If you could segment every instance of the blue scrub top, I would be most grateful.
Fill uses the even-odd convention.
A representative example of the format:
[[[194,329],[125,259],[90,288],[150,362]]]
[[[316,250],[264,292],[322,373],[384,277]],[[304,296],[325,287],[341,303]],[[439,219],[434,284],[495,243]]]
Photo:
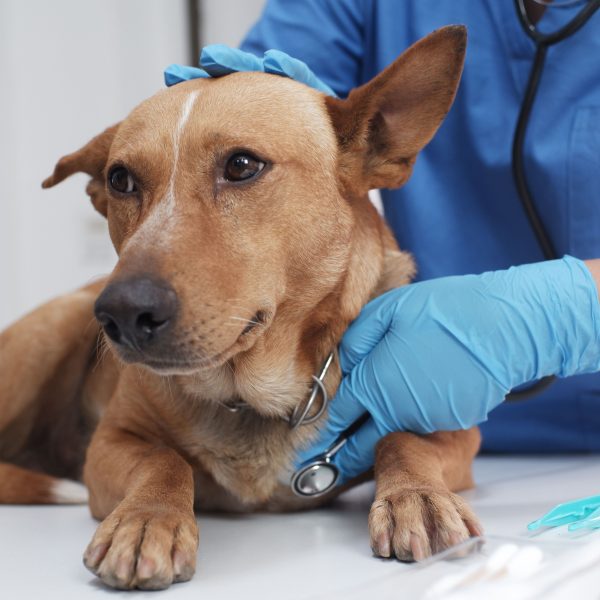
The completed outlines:
[[[258,55],[270,48],[277,48],[303,60],[341,96],[375,76],[413,42],[446,24],[466,24],[469,36],[465,69],[454,106],[432,142],[419,155],[411,180],[400,190],[382,192],[386,217],[402,247],[414,253],[421,279],[499,269],[544,259],[522,209],[511,175],[511,151],[513,132],[536,48],[522,29],[511,0],[271,0],[241,47]],[[525,147],[527,176],[533,196],[559,255],[567,253],[582,259],[600,257],[600,11],[575,35],[550,49],[528,130]],[[530,400],[499,406],[482,426],[485,450],[504,452],[600,451],[600,373],[559,380],[547,391]],[[548,8],[538,25],[541,31],[554,31],[580,9]]]

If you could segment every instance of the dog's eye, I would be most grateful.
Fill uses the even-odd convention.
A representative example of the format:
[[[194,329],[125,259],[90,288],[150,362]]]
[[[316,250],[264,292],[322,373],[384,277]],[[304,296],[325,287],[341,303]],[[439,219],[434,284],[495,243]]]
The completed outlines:
[[[138,190],[133,177],[126,168],[118,166],[111,170],[108,176],[108,181],[111,188],[117,192],[123,194],[131,194]]]
[[[249,179],[257,175],[264,168],[265,163],[254,157],[248,154],[238,153],[229,158],[225,166],[225,171],[224,175],[226,180],[236,182]]]

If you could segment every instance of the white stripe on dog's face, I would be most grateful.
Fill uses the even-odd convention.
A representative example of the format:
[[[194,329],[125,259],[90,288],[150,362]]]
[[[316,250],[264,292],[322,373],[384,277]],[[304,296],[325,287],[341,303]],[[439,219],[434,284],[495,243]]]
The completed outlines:
[[[169,230],[174,220],[174,211],[176,203],[175,184],[177,175],[180,152],[181,141],[195,102],[199,94],[199,90],[195,90],[188,95],[184,102],[176,125],[172,133],[173,160],[169,182],[165,196],[158,202],[141,226],[129,240],[127,245],[142,242],[146,239],[151,239],[154,245],[161,236],[156,233],[164,234]]]
[[[175,204],[175,197],[174,188],[180,151],[180,144],[182,135],[186,124],[189,118],[194,103],[199,93],[198,89],[190,93],[184,104],[176,127],[173,133],[173,162],[167,195],[159,205],[171,215]]]

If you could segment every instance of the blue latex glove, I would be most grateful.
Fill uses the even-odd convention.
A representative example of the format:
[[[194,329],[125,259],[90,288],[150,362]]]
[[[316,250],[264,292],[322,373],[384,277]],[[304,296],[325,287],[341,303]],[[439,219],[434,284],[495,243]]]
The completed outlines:
[[[344,481],[369,469],[374,463],[374,448],[378,440],[389,432],[406,430],[421,433],[468,428],[486,420],[488,413],[501,402],[509,391],[517,386],[551,374],[563,376],[600,370],[600,308],[595,282],[584,263],[569,256],[561,260],[522,266],[475,276],[456,276],[421,282],[391,291],[369,303],[343,337],[340,349],[341,366],[344,377],[330,407],[328,420],[318,443],[300,456],[301,462],[320,453],[365,412],[371,417],[349,440],[334,458]]]
[[[174,64],[167,67],[164,74],[166,86],[171,86],[181,82],[197,78],[220,77],[236,72],[258,71],[288,77],[314,88],[326,94],[335,96],[333,90],[318,78],[305,63],[277,50],[267,50],[262,58],[246,52],[220,44],[205,46],[200,55],[200,68],[191,67]]]

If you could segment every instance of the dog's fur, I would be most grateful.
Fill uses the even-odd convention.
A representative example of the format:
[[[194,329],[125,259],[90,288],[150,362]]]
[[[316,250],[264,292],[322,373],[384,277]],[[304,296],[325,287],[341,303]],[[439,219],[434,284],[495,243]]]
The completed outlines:
[[[417,152],[431,139],[451,105],[462,70],[466,35],[462,27],[447,27],[418,42],[374,80],[352,92],[347,100],[332,99],[295,81],[261,73],[237,73],[218,79],[189,81],[160,92],[76,152],[61,159],[43,187],[49,187],[80,170],[92,176],[87,189],[95,208],[105,216],[120,260],[109,278],[42,306],[0,335],[0,500],[25,503],[81,500],[81,490],[58,478],[85,479],[93,516],[103,520],[85,554],[86,565],[109,585],[121,588],[161,588],[193,576],[198,538],[194,508],[239,511],[298,509],[329,501],[334,494],[315,500],[298,499],[289,492],[289,475],[296,452],[315,438],[319,423],[291,431],[285,419],[307,396],[313,376],[368,299],[408,282],[415,271],[411,257],[399,251],[390,232],[366,197],[369,188],[401,186],[409,178]],[[372,548],[377,555],[419,559],[479,532],[478,522],[464,502],[450,491],[472,486],[470,465],[480,443],[477,430],[420,437],[409,433],[390,434],[379,443],[375,468],[376,496],[369,518]],[[152,353],[134,356],[118,346],[103,352],[92,306],[101,290],[142,275],[167,282],[177,294],[179,308],[174,328]],[[225,160],[239,149],[253,153],[268,165],[257,178],[235,185],[222,178]],[[137,178],[139,190],[133,197],[116,197],[105,181],[114,164],[125,165]],[[337,361],[324,381],[332,396],[341,377]],[[249,408],[233,413],[224,404],[242,399]]]

